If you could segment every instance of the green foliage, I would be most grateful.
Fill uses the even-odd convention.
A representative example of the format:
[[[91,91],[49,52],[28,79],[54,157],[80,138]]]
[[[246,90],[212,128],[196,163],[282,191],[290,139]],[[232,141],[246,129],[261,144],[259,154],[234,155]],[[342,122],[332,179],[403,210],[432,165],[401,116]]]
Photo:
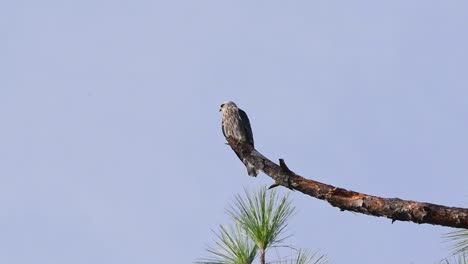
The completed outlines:
[[[265,251],[269,247],[282,241],[287,237],[280,237],[287,226],[287,221],[294,211],[294,207],[291,206],[291,202],[286,195],[280,198],[277,194],[276,190],[268,190],[264,186],[256,193],[251,194],[245,191],[245,198],[236,194],[234,206],[233,204],[228,211],[229,215],[241,226],[244,228],[260,250]]]
[[[445,259],[438,263],[441,264],[468,264],[468,253],[461,253],[459,254],[450,258]]]
[[[454,250],[454,254],[468,254],[468,230],[464,229],[459,230],[448,233],[445,237],[454,242],[453,248]]]
[[[327,262],[324,255],[320,255],[320,257],[317,252],[312,253],[309,251],[303,250],[299,250],[297,256],[297,258],[290,264],[306,264],[310,263],[317,264],[326,264]]]
[[[307,250],[299,249],[300,250],[296,250],[295,249],[296,253],[292,258],[280,260],[275,262],[275,261],[268,263],[277,264],[324,264],[328,263],[324,255],[319,255],[318,252],[312,252]]]
[[[206,264],[252,264],[257,254],[257,247],[250,239],[247,235],[245,230],[244,230],[238,225],[228,228],[220,225],[219,233],[216,234],[218,241],[216,242],[217,248],[209,248],[206,250],[214,256],[211,258],[204,259],[195,263]]]
[[[287,238],[284,234],[289,217],[295,212],[287,195],[280,197],[275,190],[267,190],[265,186],[256,192],[250,192],[245,191],[245,197],[237,195],[227,211],[236,223],[230,228],[221,225],[217,234],[216,248],[208,248],[207,251],[213,257],[202,259],[195,263],[204,264],[251,264],[257,257],[260,252],[260,261],[264,257],[268,249],[284,247],[294,250],[293,254],[286,258],[279,258],[275,261],[268,261],[269,264],[326,264],[325,256],[299,249],[299,251],[289,246],[277,245]]]
[[[468,230],[464,229],[460,229],[449,233],[444,236],[449,241],[455,243],[452,245],[453,251],[453,257],[445,259],[440,262],[440,264],[468,264]]]

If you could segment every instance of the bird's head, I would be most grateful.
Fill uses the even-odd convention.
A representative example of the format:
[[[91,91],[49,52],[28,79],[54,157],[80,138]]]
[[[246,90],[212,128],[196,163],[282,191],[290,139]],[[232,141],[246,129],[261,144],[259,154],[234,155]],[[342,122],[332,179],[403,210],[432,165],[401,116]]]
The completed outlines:
[[[237,106],[234,102],[230,101],[227,101],[223,103],[220,106],[220,107],[219,111],[223,111],[224,109],[231,108],[237,108]]]

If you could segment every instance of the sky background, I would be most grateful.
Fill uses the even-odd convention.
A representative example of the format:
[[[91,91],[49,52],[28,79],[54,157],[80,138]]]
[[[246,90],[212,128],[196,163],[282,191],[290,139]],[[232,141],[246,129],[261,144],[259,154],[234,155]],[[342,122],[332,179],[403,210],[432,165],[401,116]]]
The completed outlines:
[[[251,120],[257,149],[271,159],[284,158],[291,169],[305,177],[344,188],[384,197],[395,197],[459,207],[468,207],[468,1],[237,1],[201,0],[148,1],[140,0],[16,1],[0,2],[0,263],[18,264],[151,263],[189,263],[208,254],[203,250],[214,238],[211,230],[230,221],[223,211],[236,193],[273,183],[264,174],[252,179],[225,141],[221,134],[219,104],[231,99],[247,112]],[[434,263],[452,253],[441,237],[452,229],[442,227],[402,222],[339,211],[322,201],[294,192],[290,195],[298,212],[290,222],[291,244],[327,254],[334,263]]]

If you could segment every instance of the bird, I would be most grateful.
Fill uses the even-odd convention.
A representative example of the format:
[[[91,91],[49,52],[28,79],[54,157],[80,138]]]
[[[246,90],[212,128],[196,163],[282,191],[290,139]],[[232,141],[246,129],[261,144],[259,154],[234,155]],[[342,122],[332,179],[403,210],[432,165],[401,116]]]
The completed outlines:
[[[230,137],[240,143],[244,143],[254,147],[254,142],[253,135],[249,119],[246,113],[242,109],[238,108],[234,102],[230,101],[225,101],[227,102],[222,103],[219,110],[222,114],[222,132],[226,139]],[[243,162],[247,169],[248,175],[254,177],[258,175],[258,170],[250,163],[246,160],[242,159],[240,155],[234,150],[239,159]]]

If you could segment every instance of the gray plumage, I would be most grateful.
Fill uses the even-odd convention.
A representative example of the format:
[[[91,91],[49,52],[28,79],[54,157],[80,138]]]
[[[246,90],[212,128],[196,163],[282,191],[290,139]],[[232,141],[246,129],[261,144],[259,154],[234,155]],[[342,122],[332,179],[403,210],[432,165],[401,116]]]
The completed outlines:
[[[251,127],[250,122],[246,113],[242,109],[238,108],[234,102],[228,101],[221,105],[220,110],[222,113],[222,128],[223,134],[226,138],[230,137],[236,140],[250,145],[254,148],[254,142],[253,135]],[[252,176],[257,176],[258,172],[253,165],[246,160],[242,160],[239,154],[236,151],[236,154],[246,167],[249,175]]]

